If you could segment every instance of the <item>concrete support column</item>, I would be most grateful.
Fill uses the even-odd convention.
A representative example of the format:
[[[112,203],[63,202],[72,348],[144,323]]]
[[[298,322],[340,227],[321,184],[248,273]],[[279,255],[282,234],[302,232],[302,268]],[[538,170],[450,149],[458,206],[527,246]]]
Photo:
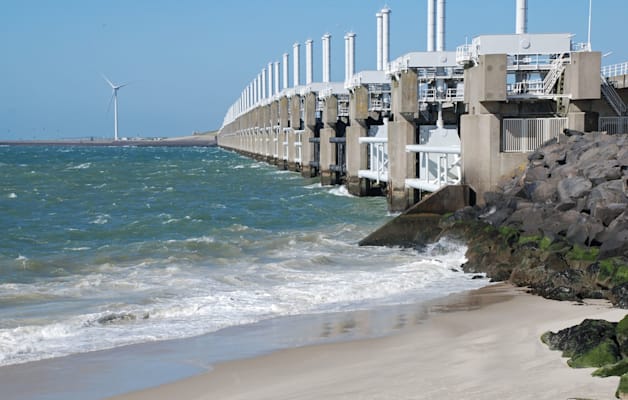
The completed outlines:
[[[415,154],[406,152],[406,145],[415,143],[416,129],[415,120],[418,119],[418,108],[417,99],[418,81],[416,73],[412,69],[401,73],[392,80],[392,107],[393,121],[389,122],[388,137],[388,158],[389,162],[388,181],[388,207],[390,211],[403,211],[416,202],[413,190],[406,190],[405,183],[405,178],[414,178],[416,175]]]
[[[479,204],[483,202],[483,194],[491,189],[501,175],[500,139],[501,133],[501,120],[496,114],[477,114],[475,115],[462,115],[460,124],[461,138],[461,150],[463,182],[471,187],[477,194]],[[518,154],[506,154],[506,156],[524,158],[525,154]]]
[[[582,132],[586,131],[586,114],[588,113],[582,112],[569,112],[567,115],[567,125],[569,129],[576,130]]]
[[[269,135],[270,133],[270,144],[269,142],[270,149],[269,154],[269,158],[268,162],[276,165],[278,162],[278,158],[275,154],[276,150],[278,153],[278,138],[277,129],[279,126],[279,101],[273,101],[270,105],[270,125],[271,129]]]
[[[300,106],[301,100],[299,95],[293,95],[290,100],[290,118],[289,122],[291,127],[295,130],[300,130],[302,126],[302,122],[300,116]]]
[[[284,129],[289,127],[288,112],[288,98],[284,96],[279,99],[278,107],[279,117],[279,125],[280,129],[278,137],[278,155],[277,164],[279,169],[285,170],[287,167],[287,163],[284,162],[285,155],[284,143],[287,137]]]
[[[368,91],[366,87],[360,86],[352,90],[350,94],[350,106],[349,110],[350,124],[346,130],[346,156],[347,170],[346,183],[349,193],[358,196],[367,196],[370,185],[370,181],[366,179],[358,177],[358,170],[367,168],[367,145],[363,145],[359,144],[359,138],[368,136],[366,121],[368,117]]]
[[[316,127],[317,123],[316,118],[316,114],[317,94],[312,92],[305,94],[304,117],[304,131],[302,136],[301,173],[303,177],[312,177],[314,172],[310,166],[310,161],[312,161],[314,156],[313,151],[312,143],[308,140],[316,136]]]
[[[298,169],[295,160],[296,153],[295,150],[295,140],[296,136],[295,134],[295,130],[291,128],[287,134],[288,148],[288,152],[287,169],[291,171],[297,171]]]
[[[330,139],[336,136],[336,124],[338,120],[338,99],[334,94],[325,98],[325,103],[323,111],[323,127],[320,131],[320,160],[319,158],[321,183],[323,185],[331,185],[336,183],[336,177],[334,172],[330,170],[330,165],[336,164],[336,144],[331,144]]]
[[[266,105],[262,107],[262,119],[263,123],[261,125],[263,129],[262,130],[260,148],[258,153],[259,159],[266,161],[268,153],[269,153],[268,149],[269,129],[267,129],[271,127],[270,118],[270,105]]]
[[[294,130],[301,130],[300,107],[300,96],[296,95],[291,97],[290,104],[290,124],[291,128],[287,135],[288,147],[288,159],[287,166],[288,170],[293,171],[297,171],[297,165],[295,161],[296,152],[295,151],[295,135]]]

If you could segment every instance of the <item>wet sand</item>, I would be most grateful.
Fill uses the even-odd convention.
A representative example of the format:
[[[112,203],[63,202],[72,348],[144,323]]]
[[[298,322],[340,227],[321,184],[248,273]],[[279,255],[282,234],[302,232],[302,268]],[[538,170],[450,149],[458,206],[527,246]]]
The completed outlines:
[[[555,331],[581,322],[584,318],[600,318],[617,321],[625,315],[625,310],[612,308],[606,301],[591,301],[584,305],[546,300],[501,283],[476,291],[449,297],[447,301],[431,304],[423,314],[397,316],[407,327],[385,337],[332,343],[288,349],[249,359],[220,363],[206,373],[154,388],[118,396],[116,400],[215,399],[522,399],[568,399],[573,398],[612,399],[619,378],[595,378],[591,376],[592,369],[570,369],[559,352],[549,350],[538,338],[547,330]]]

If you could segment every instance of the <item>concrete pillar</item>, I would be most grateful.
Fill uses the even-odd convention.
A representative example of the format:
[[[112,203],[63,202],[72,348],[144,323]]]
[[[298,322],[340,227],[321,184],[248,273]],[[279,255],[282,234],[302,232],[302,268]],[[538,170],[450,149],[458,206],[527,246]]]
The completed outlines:
[[[367,129],[366,120],[368,117],[368,91],[366,87],[361,86],[352,90],[350,94],[350,107],[349,111],[350,123],[346,131],[346,158],[347,168],[346,185],[349,193],[358,196],[366,196],[368,192],[370,182],[366,179],[358,177],[358,170],[367,168],[367,145],[359,145],[359,137],[367,137]]]
[[[336,136],[336,124],[338,120],[338,100],[336,95],[332,95],[325,98],[325,102],[323,112],[323,127],[320,131],[320,176],[322,185],[331,185],[336,183],[336,177],[334,172],[330,170],[330,165],[336,164],[336,144],[331,144],[330,139]]]
[[[501,120],[496,114],[461,115],[461,150],[463,182],[471,187],[477,194],[478,203],[483,203],[483,194],[491,189],[501,175],[498,168],[500,152]]]
[[[277,165],[278,161],[278,158],[275,154],[276,150],[278,153],[278,136],[277,129],[279,126],[279,101],[273,101],[270,105],[270,125],[271,129],[269,134],[270,136],[270,144],[269,158],[268,162]]]
[[[291,171],[298,171],[297,165],[295,161],[296,154],[295,149],[295,139],[296,137],[294,128],[293,130],[291,127],[287,133],[288,148],[288,152],[287,169]]]
[[[317,94],[313,92],[305,94],[304,117],[304,131],[302,137],[302,151],[301,174],[305,177],[312,177],[314,172],[310,167],[310,163],[313,159],[313,150],[312,143],[308,140],[316,136],[316,114]]]
[[[294,130],[301,130],[300,107],[300,96],[295,95],[290,98],[290,126],[291,128],[287,135],[288,140],[288,163],[287,168],[291,171],[297,171],[297,165],[295,161],[296,152],[295,151],[295,135]]]
[[[299,95],[293,95],[290,100],[290,118],[289,122],[291,127],[295,130],[299,130],[302,129],[302,123],[300,115],[300,105],[301,101]]]
[[[287,137],[286,136],[285,129],[289,127],[288,112],[288,98],[284,96],[279,99],[278,105],[279,121],[279,126],[280,128],[278,136],[278,149],[277,164],[278,168],[283,170],[287,169],[287,163],[285,163],[284,158],[286,155],[284,151],[284,143]]]
[[[269,130],[268,128],[271,127],[270,118],[270,105],[266,105],[262,107],[262,127],[260,141],[260,146],[258,156],[265,161],[269,152],[268,150]]]
[[[400,73],[397,79],[392,79],[392,101],[391,101],[393,120],[389,123],[388,146],[389,172],[388,177],[388,207],[390,211],[403,211],[416,202],[413,190],[407,190],[405,186],[405,178],[414,178],[416,174],[415,157],[413,153],[406,152],[406,145],[415,143],[416,128],[415,121],[418,117],[418,107],[417,100],[418,80],[416,72],[409,70]]]

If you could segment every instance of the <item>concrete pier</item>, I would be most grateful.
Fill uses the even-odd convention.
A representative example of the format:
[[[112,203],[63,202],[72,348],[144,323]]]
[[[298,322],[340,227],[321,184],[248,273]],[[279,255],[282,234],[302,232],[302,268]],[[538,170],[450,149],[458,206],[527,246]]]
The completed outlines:
[[[367,167],[367,147],[360,144],[359,139],[367,136],[368,130],[367,119],[368,121],[368,95],[367,88],[361,85],[350,90],[349,105],[349,125],[346,129],[346,185],[349,193],[358,196],[365,196],[369,193],[370,185],[370,180],[359,177],[359,170],[365,170]]]
[[[345,184],[350,194],[358,196],[386,194],[390,211],[403,211],[444,187],[463,185],[476,194],[477,202],[483,203],[483,194],[526,160],[527,156],[548,139],[560,140],[564,128],[585,131],[601,129],[613,133],[628,131],[626,74],[604,75],[600,53],[574,45],[571,34],[532,34],[521,28],[516,34],[479,36],[449,52],[444,47],[444,1],[439,6],[439,28],[437,33],[433,15],[428,15],[428,51],[415,51],[388,61],[388,34],[384,35],[383,19],[389,17],[390,9],[378,12],[377,70],[354,71],[354,33],[345,35],[345,82],[331,82],[330,35],[323,35],[323,82],[313,82],[313,40],[306,41],[306,73],[305,86],[299,80],[299,43],[294,44],[293,86],[289,88],[287,52],[283,56],[283,70],[277,61],[268,65],[246,88],[242,97],[229,109],[217,140],[219,145],[301,174],[306,178],[317,177],[323,185]]]
[[[392,119],[389,123],[388,148],[389,166],[388,197],[389,211],[404,211],[415,202],[414,192],[406,188],[405,179],[416,177],[416,160],[414,154],[406,152],[406,146],[414,143],[416,134],[416,121],[418,117],[417,90],[418,86],[417,73],[411,69],[401,72],[392,78],[392,96],[391,100],[392,106]]]

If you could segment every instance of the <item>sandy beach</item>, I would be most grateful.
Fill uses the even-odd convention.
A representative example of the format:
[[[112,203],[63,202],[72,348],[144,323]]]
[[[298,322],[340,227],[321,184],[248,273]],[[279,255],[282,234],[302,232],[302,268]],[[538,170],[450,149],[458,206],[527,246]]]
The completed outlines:
[[[507,285],[500,284],[453,297],[449,305],[433,307],[419,323],[390,336],[382,338],[335,343],[285,350],[251,359],[222,363],[207,373],[155,388],[118,396],[116,400],[165,399],[398,399],[611,399],[617,386],[618,378],[591,378],[591,369],[570,369],[559,352],[551,351],[538,339],[547,330],[555,331],[578,323],[587,318],[600,318],[617,321],[625,315],[625,310],[612,308],[605,301],[590,301],[584,305],[546,300]]]

